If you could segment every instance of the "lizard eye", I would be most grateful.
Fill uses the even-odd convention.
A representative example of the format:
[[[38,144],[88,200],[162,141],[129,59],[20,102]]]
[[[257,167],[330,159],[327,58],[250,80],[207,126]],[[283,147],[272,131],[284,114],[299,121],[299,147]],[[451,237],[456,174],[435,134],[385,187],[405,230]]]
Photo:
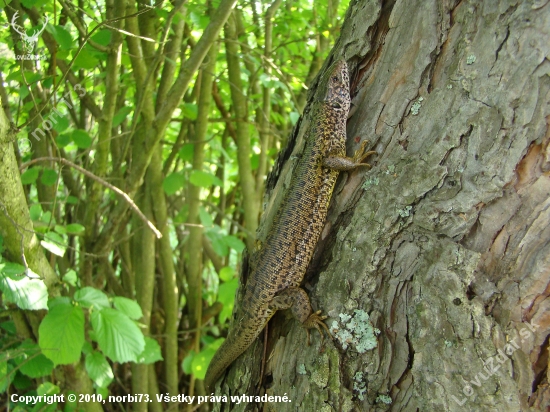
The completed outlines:
[[[331,105],[331,107],[336,109],[340,109],[343,107],[339,104],[341,103],[336,102],[332,102]]]

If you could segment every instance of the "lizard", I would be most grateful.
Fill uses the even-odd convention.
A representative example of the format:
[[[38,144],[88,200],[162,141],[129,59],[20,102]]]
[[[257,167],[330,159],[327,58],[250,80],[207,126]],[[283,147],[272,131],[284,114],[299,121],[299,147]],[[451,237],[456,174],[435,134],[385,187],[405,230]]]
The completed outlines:
[[[300,287],[324,225],[336,180],[340,172],[352,170],[360,166],[371,166],[363,162],[373,151],[365,152],[367,141],[363,142],[352,158],[346,156],[346,123],[351,102],[348,67],[345,60],[338,60],[332,64],[321,78],[313,103],[311,124],[306,132],[304,149],[293,174],[287,192],[275,214],[272,225],[255,259],[244,288],[243,296],[226,339],[212,358],[205,376],[205,387],[210,391],[227,367],[248,348],[264,328],[276,311],[290,308],[294,316],[306,328],[308,345],[310,341],[309,329],[316,328],[321,335],[321,347],[324,341],[323,329],[330,336],[321,311],[313,312],[307,293]]]

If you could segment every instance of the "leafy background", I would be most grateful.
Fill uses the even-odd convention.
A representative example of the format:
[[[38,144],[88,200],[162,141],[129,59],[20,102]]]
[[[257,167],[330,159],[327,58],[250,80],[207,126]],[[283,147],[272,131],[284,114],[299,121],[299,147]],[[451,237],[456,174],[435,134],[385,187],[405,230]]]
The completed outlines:
[[[6,118],[12,123],[13,149],[17,158],[18,178],[12,182],[29,208],[15,216],[0,192],[0,212],[6,224],[0,230],[0,277],[1,301],[0,334],[0,391],[4,394],[94,393],[103,396],[136,393],[203,393],[201,380],[214,353],[221,343],[232,313],[240,258],[245,246],[252,247],[262,203],[264,179],[304,108],[308,89],[338,35],[347,2],[284,1],[239,3],[224,24],[215,15],[227,2],[159,2],[152,7],[139,2],[26,0],[4,2],[0,20],[0,93]],[[24,53],[21,37],[9,24],[14,22],[29,35],[42,29],[45,15],[49,20],[32,51],[41,60],[17,60]],[[27,406],[31,410],[55,410],[57,404]],[[207,40],[208,30],[217,24],[221,31]],[[125,193],[136,203],[133,207],[120,195]],[[65,403],[65,410],[74,410],[77,404]],[[199,66],[189,64],[202,53]],[[36,254],[46,257],[37,265]],[[163,235],[159,240],[151,226]],[[121,405],[105,405],[113,411]]]

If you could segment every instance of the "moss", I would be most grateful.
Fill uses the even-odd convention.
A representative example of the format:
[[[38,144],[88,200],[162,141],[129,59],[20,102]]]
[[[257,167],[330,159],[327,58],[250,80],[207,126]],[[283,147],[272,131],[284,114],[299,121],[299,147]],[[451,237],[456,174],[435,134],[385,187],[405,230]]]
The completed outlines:
[[[328,356],[325,354],[321,355],[315,365],[315,370],[312,372],[311,379],[315,384],[321,388],[325,388],[327,386],[329,377],[329,367]]]

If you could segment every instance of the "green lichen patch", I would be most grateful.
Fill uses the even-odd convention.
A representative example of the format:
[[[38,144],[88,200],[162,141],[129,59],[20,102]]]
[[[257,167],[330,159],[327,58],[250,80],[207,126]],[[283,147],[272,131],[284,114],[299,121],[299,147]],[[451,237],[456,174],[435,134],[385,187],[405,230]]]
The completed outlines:
[[[361,372],[357,372],[354,376],[353,388],[356,393],[357,393],[360,400],[364,400],[364,396],[366,392],[366,382],[363,381],[363,373]]]
[[[387,405],[389,405],[393,402],[392,401],[391,397],[387,395],[382,394],[377,396],[376,401],[378,403],[383,403]]]
[[[300,375],[304,375],[308,372],[306,372],[305,364],[302,363],[297,365],[297,373]]]
[[[353,316],[343,313],[339,314],[340,319],[340,323],[334,321],[331,326],[331,332],[345,350],[350,346],[360,353],[364,353],[367,351],[377,347],[377,340],[376,336],[381,332],[378,329],[374,328],[370,322],[369,315],[365,311],[356,309]]]
[[[423,97],[419,97],[412,105],[410,109],[411,114],[415,116],[419,114],[420,109],[422,106]]]
[[[370,178],[365,181],[362,186],[363,189],[367,189],[372,186],[378,186],[379,184],[379,178],[377,177],[372,177],[374,178]]]
[[[409,205],[402,209],[400,209],[398,210],[398,214],[402,217],[409,217],[410,215],[411,209],[412,211],[412,206]]]

